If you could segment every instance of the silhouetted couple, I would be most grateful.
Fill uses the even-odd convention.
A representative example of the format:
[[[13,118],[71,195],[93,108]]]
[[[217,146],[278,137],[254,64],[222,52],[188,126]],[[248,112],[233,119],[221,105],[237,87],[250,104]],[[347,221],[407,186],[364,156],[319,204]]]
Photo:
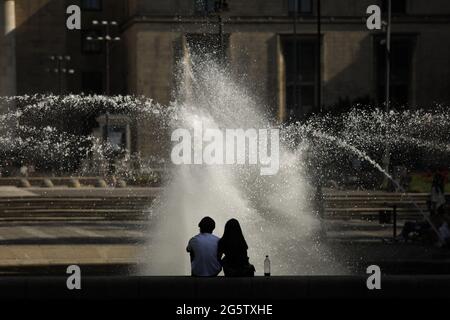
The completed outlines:
[[[211,233],[215,228],[215,221],[209,217],[205,217],[199,222],[200,233],[194,237],[190,239],[187,248],[191,258],[191,268],[192,276],[207,277],[214,277],[218,275],[223,268],[226,277],[243,277],[254,276],[255,268],[249,261],[247,254],[248,247],[242,232],[239,222],[235,219],[229,220],[225,225],[223,237],[219,238]]]

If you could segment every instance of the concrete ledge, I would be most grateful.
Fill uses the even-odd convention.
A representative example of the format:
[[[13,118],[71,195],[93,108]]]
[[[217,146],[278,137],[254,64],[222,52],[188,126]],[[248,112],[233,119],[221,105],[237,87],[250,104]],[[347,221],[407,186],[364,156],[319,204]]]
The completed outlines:
[[[450,276],[383,276],[381,290],[368,290],[366,286],[366,277],[362,276],[330,277],[285,277],[225,278],[157,277],[82,277],[82,290],[69,291],[66,286],[66,277],[53,278],[39,277],[8,277],[0,278],[0,299],[7,299],[26,298],[35,300],[48,299],[66,300],[75,298],[93,300],[118,299],[140,299],[190,301],[196,300],[207,301],[289,301],[307,299],[341,299],[346,298],[361,299],[408,298],[450,298]]]
[[[111,188],[96,188],[83,187],[79,188],[54,188],[50,189],[38,188],[31,188],[27,190],[41,197],[81,197],[92,198],[90,197],[113,198],[121,197],[125,198],[144,197],[150,198],[154,197],[163,191],[163,188],[155,187],[141,187]]]
[[[37,197],[38,195],[28,190],[25,190],[17,187],[9,186],[0,186],[0,199],[3,198],[8,198],[27,197]]]
[[[21,186],[21,181],[27,181],[29,185],[21,187],[42,187],[43,181],[47,180],[51,182],[54,186],[61,187],[72,187],[74,178],[83,187],[93,187],[97,185],[99,180],[109,180],[102,177],[56,177],[44,176],[40,177],[36,176],[30,176],[28,177],[0,177],[0,186]],[[150,182],[146,184],[135,184],[131,181],[128,183],[134,187],[141,188],[161,187],[161,179],[159,179],[154,182]],[[106,184],[105,188],[106,187],[111,187]]]

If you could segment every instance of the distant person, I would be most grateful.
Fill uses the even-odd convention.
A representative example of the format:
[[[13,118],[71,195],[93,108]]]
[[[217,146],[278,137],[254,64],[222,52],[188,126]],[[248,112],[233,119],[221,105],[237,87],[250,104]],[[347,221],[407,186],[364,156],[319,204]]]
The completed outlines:
[[[249,263],[249,259],[247,255],[248,246],[246,242],[239,222],[235,219],[230,219],[225,225],[223,237],[220,239],[218,247],[218,257],[221,261],[223,267],[224,273],[226,277],[247,277],[254,276],[255,269],[253,265]]]
[[[314,210],[317,215],[320,219],[323,219],[325,214],[324,201],[324,196],[322,187],[320,183],[317,183],[316,188],[314,195]]]
[[[406,242],[409,240],[417,240],[428,243],[435,243],[440,246],[448,244],[449,242],[450,229],[448,224],[449,220],[448,216],[444,215],[430,215],[428,219],[424,219],[420,221],[406,221],[404,225],[401,233],[398,240],[402,240]],[[436,230],[440,234],[438,235],[436,234]]]
[[[444,213],[445,205],[446,203],[444,187],[445,187],[444,178],[443,176],[438,173],[434,175],[431,189],[430,200],[430,204],[431,208],[430,209],[431,215],[436,215],[434,214],[443,215]]]
[[[324,206],[325,201],[322,187],[320,182],[318,182],[316,186],[316,190],[314,196],[313,210],[317,217],[319,221],[320,225],[320,229],[318,233],[317,234],[318,237],[322,238],[326,238],[327,233],[326,232],[325,224],[323,221],[325,217],[325,204]]]
[[[36,170],[34,165],[29,165],[28,168],[28,175],[33,176],[35,174]]]
[[[209,217],[204,217],[199,223],[200,233],[192,238],[190,240],[186,249],[190,253],[191,261],[191,272],[192,276],[203,277],[214,277],[218,275],[222,268],[218,258],[218,246],[219,238],[211,233],[215,228],[215,221]]]
[[[23,177],[27,177],[28,175],[28,167],[26,165],[22,165],[19,170],[21,176]]]
[[[441,241],[439,243],[440,246],[446,246],[448,247],[450,243],[450,225],[449,227],[450,217],[449,218],[448,214],[445,214],[443,218],[443,221],[441,225],[438,230],[439,230],[440,238]]]
[[[445,197],[443,192],[444,180],[442,176],[437,173],[434,176],[431,189],[431,193],[429,203],[429,215],[423,219],[418,221],[406,221],[404,225],[401,233],[399,238],[406,242],[411,239],[421,239],[428,238],[427,235],[434,233],[433,226],[437,228],[442,224],[442,217],[444,213]],[[415,237],[411,237],[412,234]]]
[[[403,241],[406,242],[409,240],[418,239],[422,239],[424,235],[426,235],[431,229],[432,228],[429,222],[425,219],[424,220],[416,221],[407,221],[405,222],[401,233],[397,240]],[[411,235],[414,234],[413,238]]]
[[[351,160],[353,169],[354,169],[354,174],[350,175],[349,176],[350,181],[354,184],[354,187],[358,190],[361,188],[360,183],[361,172],[362,168],[362,164],[361,160],[357,157],[356,157]]]

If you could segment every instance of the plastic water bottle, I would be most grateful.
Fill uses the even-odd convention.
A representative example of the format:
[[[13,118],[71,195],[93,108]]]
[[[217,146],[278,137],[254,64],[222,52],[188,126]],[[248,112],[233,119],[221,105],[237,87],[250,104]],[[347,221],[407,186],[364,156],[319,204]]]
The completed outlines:
[[[266,257],[264,261],[264,276],[270,276],[271,274],[271,267],[269,257],[267,254]]]

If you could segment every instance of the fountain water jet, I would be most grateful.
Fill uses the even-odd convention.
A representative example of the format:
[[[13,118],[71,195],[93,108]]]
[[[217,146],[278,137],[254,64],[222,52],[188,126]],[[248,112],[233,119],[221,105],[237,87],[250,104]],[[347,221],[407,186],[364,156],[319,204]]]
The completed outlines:
[[[338,138],[333,136],[322,133],[317,131],[313,131],[312,134],[317,137],[331,141],[336,143],[340,146],[368,162],[376,169],[388,178],[398,189],[402,191],[402,197],[406,196],[410,203],[414,205],[417,210],[430,225],[435,233],[442,243],[445,243],[445,239],[442,238],[441,234],[434,224],[430,219],[417,204],[417,203],[407,196],[406,192],[402,186],[388,173],[377,163],[366,154],[357,148]]]
[[[307,178],[313,175],[311,168],[320,173],[326,168],[320,161],[331,159],[334,172],[345,176],[343,156],[353,155],[368,161],[371,165],[401,188],[378,164],[376,158],[387,144],[400,150],[407,150],[412,146],[427,153],[432,151],[443,157],[448,157],[450,117],[447,109],[436,112],[420,110],[384,113],[379,110],[367,110],[355,109],[338,116],[324,115],[311,118],[305,122],[289,126],[275,126],[263,108],[242,85],[235,81],[227,68],[192,56],[184,59],[177,99],[168,106],[161,106],[144,97],[119,96],[115,97],[70,95],[66,96],[43,95],[8,97],[0,97],[0,104],[13,104],[5,114],[0,115],[0,123],[3,129],[0,133],[1,157],[7,160],[42,157],[44,161],[53,162],[58,159],[63,162],[72,155],[78,156],[94,152],[104,153],[108,146],[86,134],[68,131],[59,124],[77,114],[95,116],[108,110],[112,113],[122,113],[134,119],[156,119],[162,128],[172,130],[179,127],[192,128],[195,122],[212,129],[243,128],[281,128],[280,171],[276,176],[260,177],[258,166],[179,166],[173,168],[170,181],[162,194],[149,209],[148,245],[142,254],[142,261],[149,261],[149,266],[140,271],[145,274],[189,274],[189,258],[185,251],[185,246],[189,238],[197,232],[196,223],[205,215],[211,215],[217,222],[216,234],[221,235],[225,221],[233,216],[241,221],[249,244],[251,260],[262,273],[262,264],[266,253],[271,256],[274,274],[346,274],[345,258],[336,259],[333,251],[317,237],[321,222],[311,211],[311,187]],[[338,123],[339,130],[333,130],[329,123]],[[162,129],[160,135],[167,139]],[[385,130],[389,122],[390,130]]]
[[[241,222],[249,247],[250,260],[256,267],[257,273],[262,274],[262,263],[267,253],[271,256],[273,274],[328,274],[345,273],[344,268],[338,264],[330,250],[323,244],[318,241],[317,235],[320,229],[320,222],[313,214],[309,206],[310,190],[302,166],[302,153],[300,149],[291,151],[287,146],[280,145],[280,171],[278,175],[267,177],[260,177],[258,168],[250,166],[188,166],[184,165],[174,168],[172,180],[150,210],[152,217],[149,228],[149,247],[144,255],[148,257],[149,266],[141,272],[146,274],[165,275],[189,274],[189,257],[184,250],[189,239],[198,232],[197,224],[203,216],[208,215],[215,219],[217,224],[215,233],[220,236],[226,221],[231,218],[236,218]],[[179,84],[188,83],[190,87],[178,91],[185,93],[184,100],[178,101],[179,111],[173,122],[173,128],[193,128],[199,121],[205,128],[246,128],[265,129],[272,126],[261,108],[241,86],[238,86],[224,68],[212,62],[193,58],[191,65],[183,61],[184,71],[191,80]]]

